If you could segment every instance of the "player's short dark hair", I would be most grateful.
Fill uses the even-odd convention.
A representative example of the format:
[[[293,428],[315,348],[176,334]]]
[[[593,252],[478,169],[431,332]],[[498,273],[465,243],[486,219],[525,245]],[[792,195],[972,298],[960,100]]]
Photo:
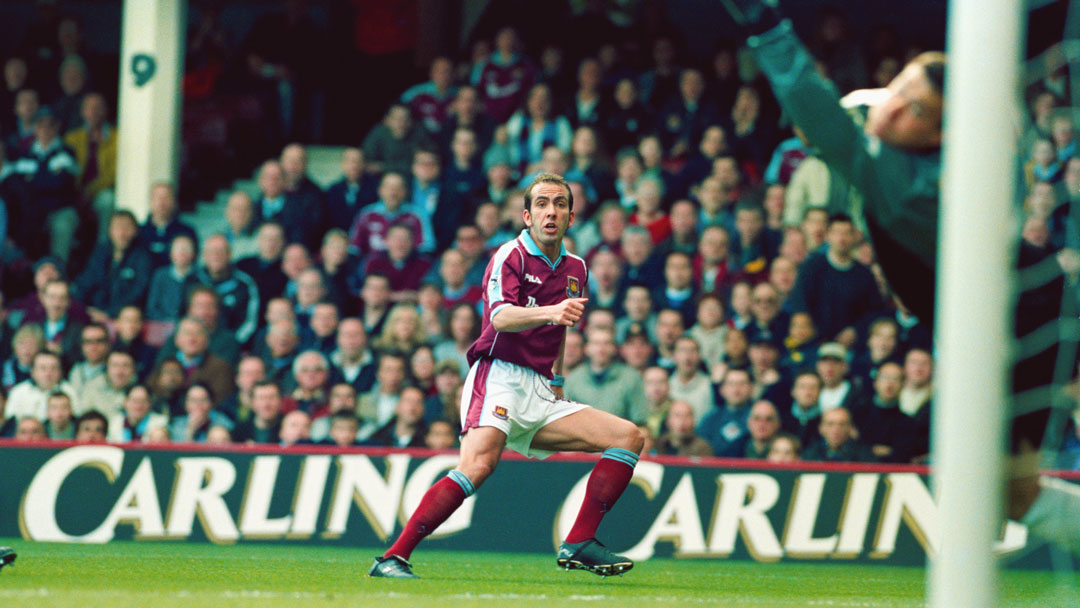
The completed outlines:
[[[559,185],[566,190],[569,208],[572,211],[574,206],[573,194],[566,180],[561,176],[551,173],[539,173],[524,191],[524,209],[531,212],[532,192],[535,186],[544,183],[551,183]]]

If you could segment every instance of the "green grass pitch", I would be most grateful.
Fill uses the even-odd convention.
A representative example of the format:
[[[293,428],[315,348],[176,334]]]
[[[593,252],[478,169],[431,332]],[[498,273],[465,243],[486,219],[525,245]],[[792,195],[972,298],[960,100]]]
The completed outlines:
[[[0,572],[0,606],[53,607],[137,606],[141,607],[296,606],[305,608],[352,606],[402,607],[409,606],[589,606],[626,608],[640,606],[818,606],[866,608],[924,606],[924,570],[915,568],[829,564],[762,564],[732,561],[656,559],[639,564],[626,575],[605,579],[583,572],[558,570],[551,555],[417,551],[413,561],[421,580],[406,581],[366,578],[366,572],[378,550],[287,545],[218,545],[158,542],[117,542],[105,545],[79,545],[25,542],[18,539],[0,539],[0,544],[16,547],[19,561]],[[1080,606],[1079,578],[1056,576],[1052,573],[1009,571],[1003,581],[1004,606]]]

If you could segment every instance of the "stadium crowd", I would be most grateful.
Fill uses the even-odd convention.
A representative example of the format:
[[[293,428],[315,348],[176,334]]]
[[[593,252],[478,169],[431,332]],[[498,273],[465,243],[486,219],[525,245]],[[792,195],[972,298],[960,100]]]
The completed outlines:
[[[438,57],[430,65],[430,79],[406,90],[360,144],[341,152],[341,178],[323,189],[308,176],[305,145],[291,142],[256,169],[258,191],[230,193],[225,232],[204,237],[180,220],[174,184],[154,184],[142,224],[111,197],[116,171],[116,135],[106,97],[89,89],[88,62],[64,48],[50,67],[60,78],[56,87],[24,56],[6,58],[0,94],[3,153],[0,160],[0,247],[5,265],[21,259],[32,268],[32,291],[5,280],[0,303],[0,437],[112,441],[360,445],[445,449],[456,446],[466,350],[479,333],[484,272],[493,250],[522,231],[523,190],[538,171],[564,175],[572,187],[576,217],[565,244],[590,264],[588,317],[566,336],[566,395],[638,423],[650,454],[819,461],[922,462],[928,456],[933,364],[930,330],[889,294],[863,230],[857,195],[784,120],[769,92],[736,46],[723,44],[700,66],[680,56],[673,35],[655,36],[641,61],[616,41],[599,40],[590,54],[574,58],[555,46],[524,49],[514,28],[504,27],[490,40],[478,40],[467,57]],[[1066,202],[1080,195],[1080,167],[1064,72],[1058,68],[1031,89],[1032,121],[1021,265],[1056,256],[1066,266],[1073,262]],[[866,48],[854,43],[842,13],[824,12],[813,40],[820,67],[843,92],[886,85],[914,52],[883,29]],[[91,228],[86,256],[76,247],[79,221]]]

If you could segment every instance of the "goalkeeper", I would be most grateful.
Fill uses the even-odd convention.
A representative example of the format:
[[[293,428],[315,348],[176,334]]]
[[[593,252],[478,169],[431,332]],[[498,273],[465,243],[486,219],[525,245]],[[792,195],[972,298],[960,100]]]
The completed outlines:
[[[722,0],[729,13],[750,35],[747,42],[782,107],[819,150],[823,160],[850,182],[862,195],[862,212],[877,259],[893,291],[908,308],[922,320],[933,323],[945,61],[942,53],[923,53],[910,62],[884,90],[854,92],[847,98],[867,107],[865,123],[860,128],[844,108],[834,86],[815,71],[814,60],[795,35],[790,21],[782,19],[774,0]],[[1012,478],[1008,484],[1007,504],[1009,517],[1025,522],[1032,533],[1080,554],[1080,487],[1051,479],[1038,478],[1038,452],[1049,416],[1049,409],[1014,417],[1012,432]],[[1016,367],[1014,392],[1051,383],[1051,365],[1032,365],[1027,360]],[[1057,308],[1043,306],[1039,312],[1049,320],[1057,316]]]

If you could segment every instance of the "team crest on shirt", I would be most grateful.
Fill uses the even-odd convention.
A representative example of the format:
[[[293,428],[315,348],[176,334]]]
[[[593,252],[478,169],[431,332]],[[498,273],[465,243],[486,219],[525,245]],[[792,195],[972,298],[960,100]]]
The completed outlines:
[[[571,298],[576,298],[581,297],[581,290],[579,281],[577,277],[571,276],[568,279],[567,296]]]
[[[502,406],[495,406],[493,411],[493,415],[497,418],[504,420],[508,420],[508,412],[506,407]]]

